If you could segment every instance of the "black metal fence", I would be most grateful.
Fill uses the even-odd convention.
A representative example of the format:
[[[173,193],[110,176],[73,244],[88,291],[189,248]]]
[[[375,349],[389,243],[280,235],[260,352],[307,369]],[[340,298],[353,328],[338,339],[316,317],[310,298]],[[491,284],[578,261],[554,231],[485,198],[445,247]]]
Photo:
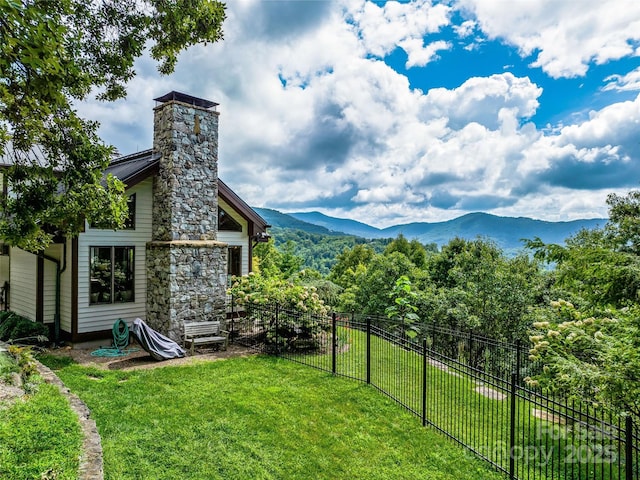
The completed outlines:
[[[536,366],[529,361],[526,346],[498,341],[470,333],[432,327],[425,328],[418,337],[409,338],[403,325],[383,318],[334,314],[330,317],[318,316],[296,310],[287,310],[277,306],[252,305],[247,308],[244,316],[234,318],[230,327],[234,341],[287,359],[370,384],[420,418],[423,424],[433,427],[514,479],[640,479],[640,431],[630,417],[621,418],[586,403],[568,402],[546,396],[539,390],[526,385],[522,378],[535,372]]]

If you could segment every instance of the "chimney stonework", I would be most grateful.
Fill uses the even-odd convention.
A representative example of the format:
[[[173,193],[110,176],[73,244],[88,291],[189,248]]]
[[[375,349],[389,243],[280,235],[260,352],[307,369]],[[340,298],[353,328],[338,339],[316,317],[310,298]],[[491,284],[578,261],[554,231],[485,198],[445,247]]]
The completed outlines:
[[[179,100],[170,99],[154,109],[154,151],[161,154],[158,176],[154,177],[152,242],[148,242],[146,251],[147,289],[146,320],[151,327],[180,342],[185,321],[224,320],[227,282],[227,245],[217,241],[218,197],[217,182],[218,130],[218,113],[200,106],[180,101],[180,97],[193,98],[172,92]],[[200,102],[211,103],[198,99],[193,99]]]

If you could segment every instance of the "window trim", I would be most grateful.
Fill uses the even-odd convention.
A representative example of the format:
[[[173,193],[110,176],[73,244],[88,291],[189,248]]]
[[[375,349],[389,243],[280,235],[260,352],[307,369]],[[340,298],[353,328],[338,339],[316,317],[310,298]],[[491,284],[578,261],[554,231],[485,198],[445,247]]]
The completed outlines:
[[[218,206],[218,230],[220,231],[243,232],[243,228],[242,224],[235,219],[229,212],[219,205]],[[223,225],[223,217],[226,221],[225,225]]]
[[[243,250],[242,246],[238,245],[229,245],[227,251],[227,274],[230,276],[234,275],[237,276],[242,276],[242,255]],[[238,272],[237,274],[232,272],[233,263],[232,262],[233,257],[232,252],[238,252],[234,255],[237,255],[237,262]]]
[[[127,218],[124,223],[124,228],[122,229],[129,230],[136,230],[136,193],[132,193],[134,194],[129,195],[127,199],[128,214]]]
[[[128,303],[135,303],[135,279],[136,275],[135,266],[136,247],[133,245],[89,245],[89,276],[88,303],[90,307],[104,305],[110,305]],[[103,292],[92,292],[92,262],[94,249],[109,249],[110,253],[110,285],[108,294],[109,296],[109,301],[96,301],[92,301],[92,296],[101,294]],[[116,296],[118,292],[114,291],[116,287],[115,272],[116,249],[125,249],[132,252],[131,267],[131,290],[122,290],[122,292],[131,291],[129,300],[116,300]]]

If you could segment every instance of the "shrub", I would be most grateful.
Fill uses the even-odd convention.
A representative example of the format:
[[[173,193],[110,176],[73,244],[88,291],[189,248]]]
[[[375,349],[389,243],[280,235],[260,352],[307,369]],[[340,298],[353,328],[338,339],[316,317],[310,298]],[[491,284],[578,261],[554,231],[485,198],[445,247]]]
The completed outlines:
[[[328,315],[328,309],[318,295],[315,287],[302,285],[275,278],[266,278],[258,274],[252,274],[242,277],[235,277],[232,286],[228,291],[236,305],[244,306],[249,310],[252,305],[266,307],[267,311],[262,320],[267,324],[265,339],[267,344],[280,350],[311,350],[316,349],[320,346],[323,333],[328,328],[328,324],[319,320]],[[278,305],[277,322],[276,324],[276,309],[270,307]]]
[[[9,312],[5,317],[4,321],[0,324],[0,340],[5,341],[21,339],[29,337],[43,336],[48,338],[49,332],[49,328],[43,324],[34,322],[17,314]]]

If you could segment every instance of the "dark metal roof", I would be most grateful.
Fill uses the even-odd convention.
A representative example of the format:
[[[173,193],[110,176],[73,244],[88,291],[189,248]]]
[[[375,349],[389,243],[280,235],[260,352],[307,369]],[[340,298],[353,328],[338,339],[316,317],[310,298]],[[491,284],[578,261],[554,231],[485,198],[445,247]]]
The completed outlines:
[[[160,154],[150,149],[144,151],[118,158],[112,162],[106,170],[105,175],[110,173],[125,183],[126,187],[130,188],[148,177],[157,173],[159,168]],[[239,213],[247,220],[253,223],[255,228],[259,231],[265,231],[270,225],[220,179],[218,177],[218,194]]]
[[[161,103],[165,103],[169,101],[177,101],[188,104],[208,109],[220,105],[214,102],[196,97],[186,94],[179,92],[173,91],[160,97],[153,99],[156,101]]]
[[[112,174],[123,182],[129,187],[133,186],[149,176],[157,172],[159,164],[160,154],[155,153],[150,149],[119,158],[113,161],[106,170],[104,174]]]

